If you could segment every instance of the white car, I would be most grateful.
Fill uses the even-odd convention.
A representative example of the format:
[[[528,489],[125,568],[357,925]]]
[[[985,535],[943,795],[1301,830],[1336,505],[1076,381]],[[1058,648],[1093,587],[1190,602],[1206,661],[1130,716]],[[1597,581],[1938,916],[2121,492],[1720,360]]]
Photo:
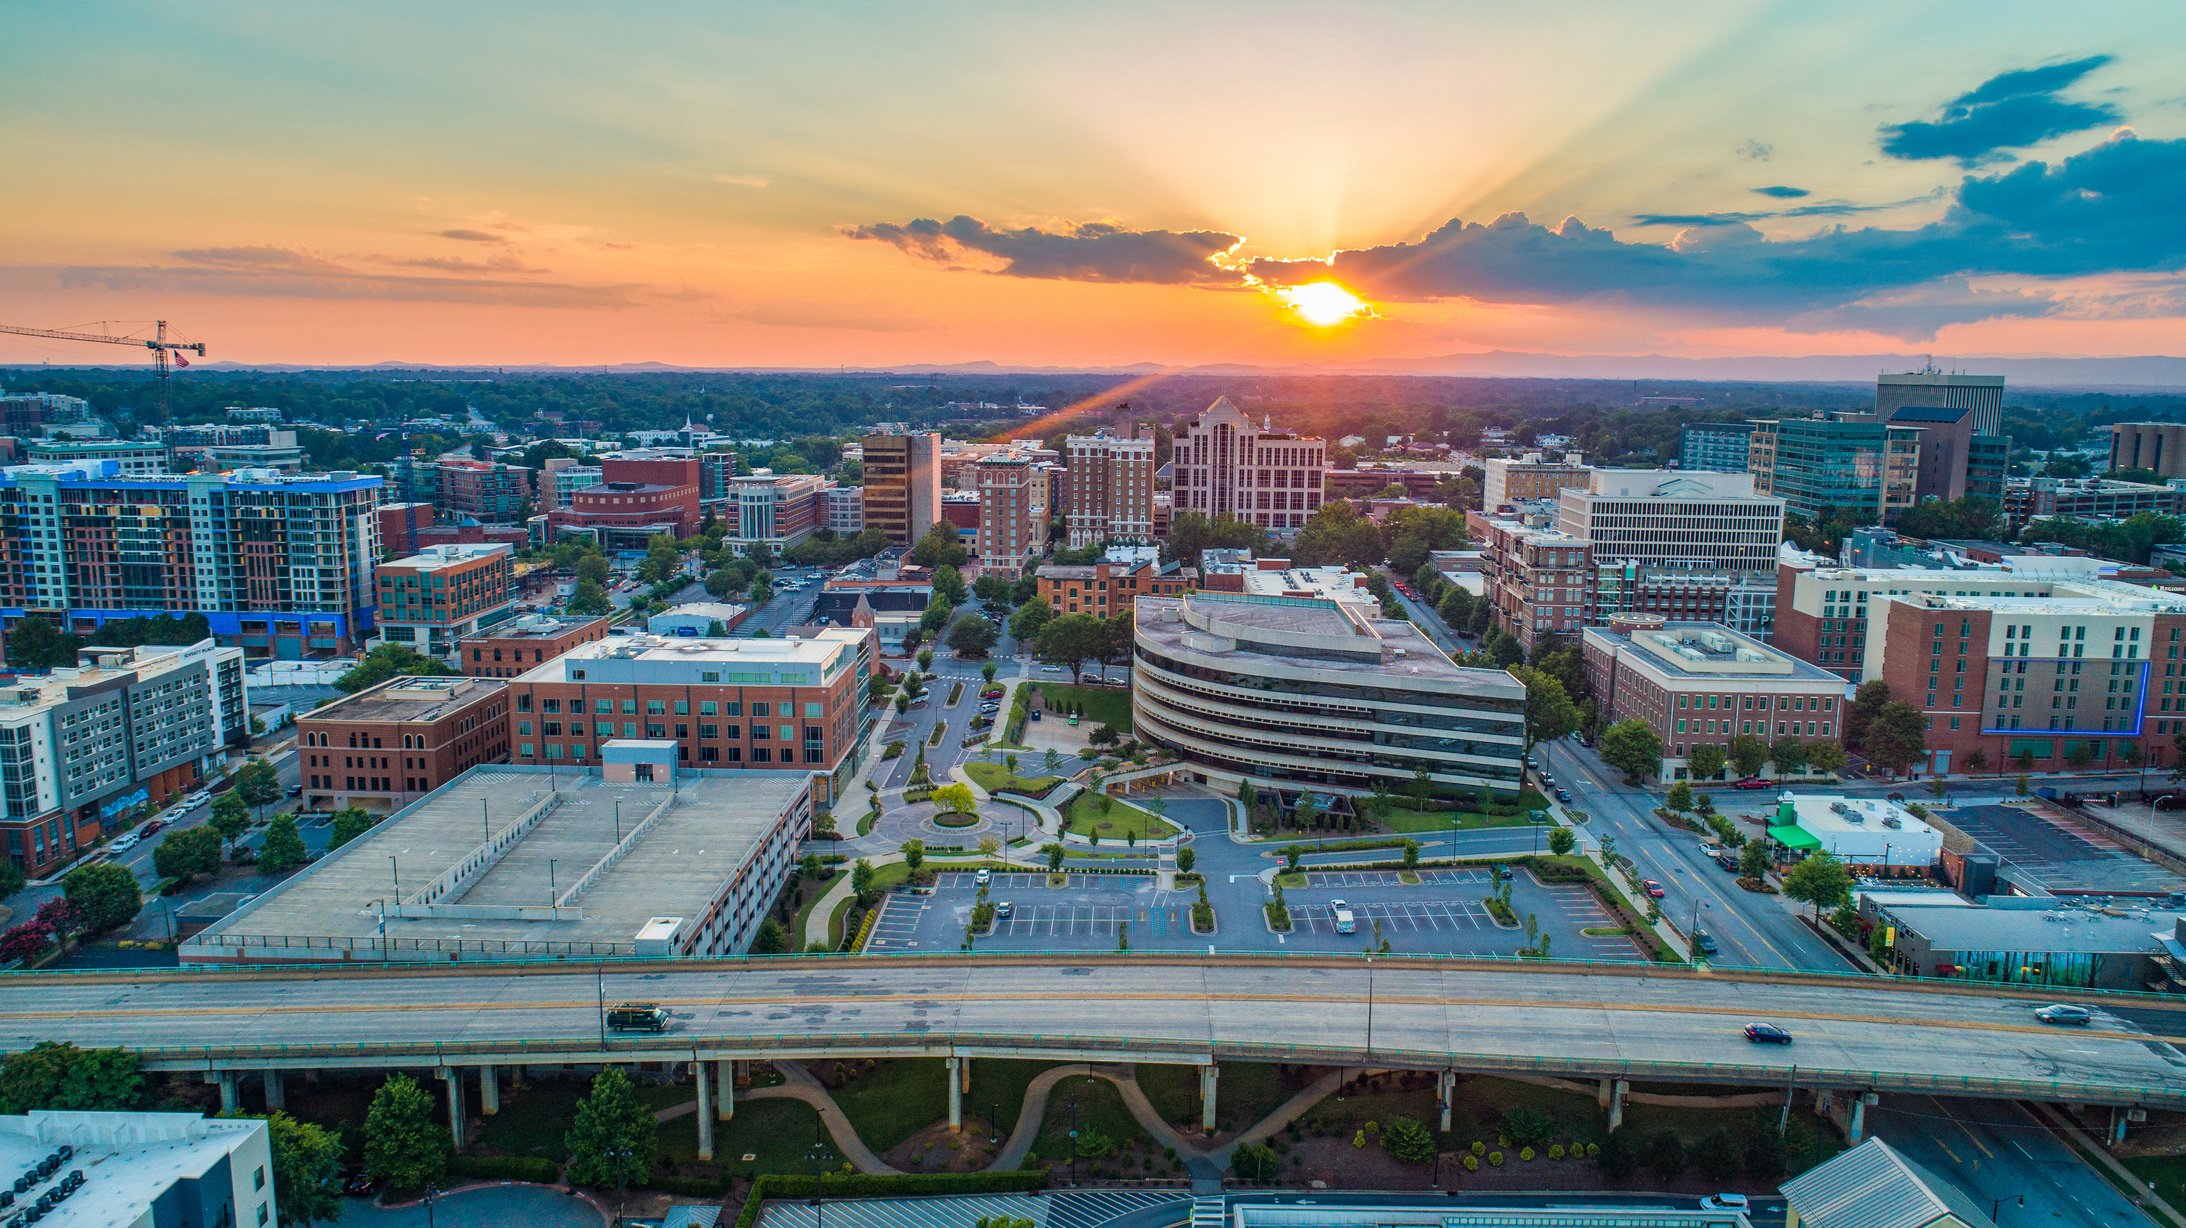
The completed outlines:
[[[208,791],[200,790],[192,792],[185,797],[182,804],[184,808],[194,807],[204,803],[208,800],[210,795]]]
[[[110,842],[108,848],[111,853],[124,853],[134,848],[139,842],[139,838],[135,832],[131,831],[120,835]]]
[[[1700,1208],[1704,1210],[1714,1210],[1746,1212],[1750,1210],[1750,1203],[1747,1195],[1736,1193],[1721,1193],[1707,1196],[1701,1200]]]

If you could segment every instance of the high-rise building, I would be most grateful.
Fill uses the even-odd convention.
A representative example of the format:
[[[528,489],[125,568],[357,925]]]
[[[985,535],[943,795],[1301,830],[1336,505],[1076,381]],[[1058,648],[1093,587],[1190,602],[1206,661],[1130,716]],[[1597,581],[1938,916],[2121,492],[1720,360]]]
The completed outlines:
[[[1696,424],[1685,426],[1681,432],[1679,466],[1683,471],[1747,472],[1749,446],[1754,424],[1750,422]]]
[[[827,479],[813,475],[778,475],[765,468],[731,480],[723,517],[729,524],[728,540],[739,546],[763,545],[779,550],[795,544],[822,528],[827,511]]]
[[[1072,498],[1065,517],[1069,548],[1078,549],[1107,542],[1118,544],[1138,544],[1153,541],[1154,439],[1149,435],[1115,436],[1104,429],[1089,436],[1072,435],[1065,438],[1065,464],[1071,476]]]
[[[443,457],[437,464],[438,490],[434,500],[437,512],[444,518],[470,517],[487,524],[514,524],[523,522],[532,512],[532,471],[525,466]]]
[[[864,493],[861,487],[830,484],[826,491],[826,527],[839,537],[855,536],[865,528],[864,513]]]
[[[570,458],[555,458],[545,462],[541,470],[542,499],[548,505],[542,510],[549,511],[568,508],[576,491],[600,484],[605,478],[600,466],[580,463]]]
[[[2001,415],[2005,377],[1945,373],[1931,367],[1918,372],[1881,374],[1877,382],[1876,419],[1887,423],[1896,419],[1901,409],[1914,406],[1964,408],[1971,410],[1970,426],[1975,435],[2002,436]]]
[[[1598,564],[1630,563],[1673,570],[1706,571],[1764,571],[1774,568],[1785,508],[1784,499],[1756,493],[1754,479],[1748,474],[1692,473],[1667,470],[1595,469],[1585,489],[1565,489],[1558,497],[1558,529],[1590,542]]]
[[[2113,424],[2112,428],[2108,470],[2151,470],[2165,479],[2186,478],[2186,424],[2171,422],[2134,422]]]
[[[373,625],[381,478],[350,473],[295,475],[258,471],[128,478],[112,462],[88,461],[67,465],[15,466],[0,472],[0,616],[11,620],[30,610],[58,613],[70,631],[92,634],[107,619],[202,612],[216,636],[239,643],[249,655],[293,658],[356,651]]]
[[[220,766],[229,746],[247,743],[250,732],[241,651],[207,639],[186,647],[84,648],[76,665],[0,688],[0,835],[7,859],[37,878],[67,863],[97,840],[133,822],[138,810],[186,789]]]
[[[1597,578],[1591,544],[1582,537],[1539,523],[1472,512],[1468,516],[1468,531],[1481,548],[1485,598],[1491,607],[1495,624],[1516,638],[1530,654],[1547,635],[1571,636],[1593,619]]]
[[[1034,494],[1036,468],[1028,456],[1012,452],[987,457],[976,463],[974,475],[979,511],[974,553],[982,572],[1006,580],[1016,580],[1032,560],[1038,557],[1047,537],[1044,515],[1036,514]]]
[[[1583,488],[1588,485],[1593,470],[1577,455],[1568,455],[1557,461],[1548,461],[1537,451],[1518,458],[1490,458],[1484,462],[1483,507],[1490,511],[1519,503],[1555,499],[1564,489]]]
[[[862,440],[865,526],[882,531],[893,545],[912,545],[942,518],[939,455],[940,440],[938,434],[871,434]]]
[[[150,477],[176,472],[169,449],[159,442],[140,442],[57,438],[30,442],[25,451],[25,459],[32,464],[68,464],[80,461],[114,461],[118,466],[123,477]]]
[[[411,556],[381,564],[377,574],[379,634],[382,644],[404,646],[436,660],[454,661],[459,641],[509,617],[514,611],[513,556],[508,545],[478,544],[435,545]]]
[[[1749,456],[1753,485],[1759,493],[1783,499],[1787,510],[1816,523],[1833,513],[1865,524],[1891,517],[1914,503],[1918,480],[1921,432],[1916,429],[1842,417],[1809,417],[1755,421]]]
[[[1282,535],[1294,534],[1321,505],[1325,496],[1326,441],[1273,431],[1266,422],[1255,425],[1225,397],[1221,397],[1176,436],[1173,454],[1174,511],[1213,518],[1230,516]],[[1072,472],[1070,500],[1074,511],[1083,495],[1078,475]]]

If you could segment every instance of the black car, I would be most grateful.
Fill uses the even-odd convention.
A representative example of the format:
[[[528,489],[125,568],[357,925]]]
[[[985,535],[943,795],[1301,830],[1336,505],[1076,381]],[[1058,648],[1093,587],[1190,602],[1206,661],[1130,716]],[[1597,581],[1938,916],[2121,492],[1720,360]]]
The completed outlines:
[[[1750,1042],[1758,1044],[1772,1044],[1789,1045],[1793,1043],[1793,1037],[1788,1031],[1774,1024],[1755,1022],[1745,1026],[1743,1033]]]
[[[343,1193],[350,1197],[368,1197],[373,1194],[376,1184],[373,1178],[362,1170],[349,1175],[343,1186]]]

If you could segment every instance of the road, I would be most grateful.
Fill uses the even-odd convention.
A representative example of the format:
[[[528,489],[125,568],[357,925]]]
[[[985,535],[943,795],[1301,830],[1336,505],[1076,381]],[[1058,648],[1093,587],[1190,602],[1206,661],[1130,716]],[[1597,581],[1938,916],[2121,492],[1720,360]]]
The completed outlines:
[[[1614,836],[1617,852],[1633,859],[1640,877],[1655,878],[1664,886],[1663,913],[1683,932],[1697,921],[1720,945],[1711,961],[1720,966],[1843,972],[1855,966],[1831,944],[1810,929],[1777,897],[1748,893],[1737,886],[1734,876],[1700,852],[1700,836],[1664,824],[1650,813],[1661,798],[1642,789],[1625,787],[1621,776],[1579,743],[1565,739],[1536,747],[1536,756],[1574,797],[1572,805],[1590,816],[1589,828],[1596,837]],[[1760,806],[1774,794],[1718,790],[1718,809],[1735,814],[1746,801]]]
[[[1913,1160],[1954,1181],[1985,1208],[1997,1205],[2000,1228],[2046,1224],[2060,1228],[2149,1228],[2151,1221],[2020,1103],[1919,1096],[1889,1097],[1868,1114],[1871,1130]]]
[[[1192,1056],[1596,1075],[1726,1083],[1915,1090],[2186,1107],[2186,1057],[2173,1047],[2186,1025],[2186,1006],[2167,1009],[2165,1035],[2152,1035],[2105,1012],[2093,1027],[2062,1035],[2031,1020],[2038,999],[1999,993],[1917,990],[1895,983],[1638,969],[1574,970],[1410,958],[1289,957],[1276,975],[1265,958],[1079,955],[716,961],[562,970],[492,968],[308,970],[213,974],[24,975],[0,980],[0,1049],[15,1051],[44,1040],[136,1048],[155,1066],[373,1064],[407,1058],[504,1060],[515,1050],[600,1054],[601,1002],[653,1001],[671,1010],[669,1033],[617,1042],[615,1052],[790,1056],[822,1052],[897,1055],[958,1047],[1190,1060]],[[1758,1016],[1786,1025],[1799,1037],[1793,1046],[1747,1045],[1737,1029]]]
[[[1014,656],[1015,646],[1005,627],[989,658],[961,658],[943,648],[936,649],[929,675],[923,701],[900,715],[890,707],[887,718],[891,723],[887,740],[905,742],[905,753],[875,770],[875,779],[884,790],[907,787],[919,749],[937,726],[945,728],[938,745],[927,746],[928,771],[935,784],[947,783],[949,769],[970,756],[978,748],[965,749],[961,741],[972,733],[971,722],[980,711],[984,666],[994,664],[997,682],[1007,683],[1025,676],[1026,663]],[[947,704],[951,684],[960,681],[965,684],[956,705]],[[972,612],[982,612],[982,603],[970,599],[962,609]],[[890,662],[892,668],[901,668],[908,663],[899,659]],[[1004,708],[996,716],[1007,715]]]

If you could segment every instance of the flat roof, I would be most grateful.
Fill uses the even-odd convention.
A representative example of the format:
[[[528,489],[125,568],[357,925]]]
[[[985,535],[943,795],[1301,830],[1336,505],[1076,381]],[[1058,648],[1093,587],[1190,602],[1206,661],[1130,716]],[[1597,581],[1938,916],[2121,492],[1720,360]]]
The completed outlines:
[[[63,1143],[73,1146],[76,1154],[52,1177],[18,1196],[18,1210],[71,1170],[82,1170],[87,1181],[75,1195],[55,1205],[41,1222],[49,1228],[104,1228],[148,1218],[153,1202],[178,1182],[200,1178],[266,1126],[258,1119],[207,1118],[196,1113],[77,1112],[34,1110],[22,1116],[0,1118],[0,1172],[15,1174],[32,1167]]]
[[[407,557],[380,564],[381,570],[396,568],[427,572],[470,563],[499,554],[512,554],[512,547],[505,543],[449,543],[426,547]]]
[[[628,684],[697,682],[699,671],[721,673],[720,682],[727,685],[823,685],[854,655],[857,643],[867,632],[861,629],[828,628],[811,637],[699,638],[645,634],[619,636],[584,644],[519,676],[527,683],[591,682]]]
[[[629,944],[657,917],[679,917],[695,925],[768,832],[812,788],[812,771],[678,771],[673,784],[607,782],[591,771],[490,764],[476,768],[389,818],[238,910],[193,941],[211,947],[306,937],[371,940],[379,933],[381,903],[396,898],[396,874],[405,899],[480,852],[489,831],[497,835],[543,801],[555,804],[469,885],[438,899],[457,915],[388,917],[385,933],[396,941]],[[544,915],[558,893],[566,893],[598,863],[608,866],[581,896],[552,916],[518,917],[517,908]],[[661,809],[652,826],[611,865],[602,860],[656,808]]]
[[[1880,831],[1900,832],[1908,836],[1925,834],[1941,839],[1940,832],[1901,805],[1879,798],[1858,798],[1822,795],[1805,795],[1792,798],[1798,826],[1815,835],[1861,833],[1872,833]]]
[[[402,676],[388,680],[313,711],[301,714],[301,719],[384,723],[433,721],[452,710],[475,703],[506,687],[507,680],[462,676]]]
[[[2053,900],[2028,900],[2029,908],[2012,901],[1967,907],[1941,903],[1889,903],[1884,907],[1899,924],[1921,934],[1937,949],[1957,951],[2090,952],[2155,952],[2163,938],[2174,934],[2182,911],[2118,906],[2108,911],[2076,906],[2061,906]]]
[[[1198,591],[1175,597],[1138,597],[1134,625],[1138,634],[1169,652],[1184,651],[1248,671],[1293,675],[1303,670],[1350,674],[1418,689],[1433,684],[1484,696],[1523,699],[1524,688],[1508,671],[1458,666],[1409,621],[1379,618],[1373,607],[1321,598],[1295,598]],[[1211,634],[1235,638],[1234,647],[1212,648],[1189,642],[1210,636],[1186,620],[1186,610],[1210,620]],[[1252,639],[1255,632],[1274,633],[1265,639]],[[1281,642],[1286,638],[1305,642],[1292,646]]]
[[[1741,681],[1798,681],[1845,685],[1842,677],[1747,636],[1721,623],[1709,621],[1671,621],[1656,627],[1640,627],[1626,635],[1604,627],[1585,627],[1581,639],[1632,651],[1647,665],[1671,677],[1712,682]]]
[[[478,640],[495,639],[533,639],[556,638],[576,629],[608,621],[607,616],[563,615],[540,613],[502,622],[466,638]]]

